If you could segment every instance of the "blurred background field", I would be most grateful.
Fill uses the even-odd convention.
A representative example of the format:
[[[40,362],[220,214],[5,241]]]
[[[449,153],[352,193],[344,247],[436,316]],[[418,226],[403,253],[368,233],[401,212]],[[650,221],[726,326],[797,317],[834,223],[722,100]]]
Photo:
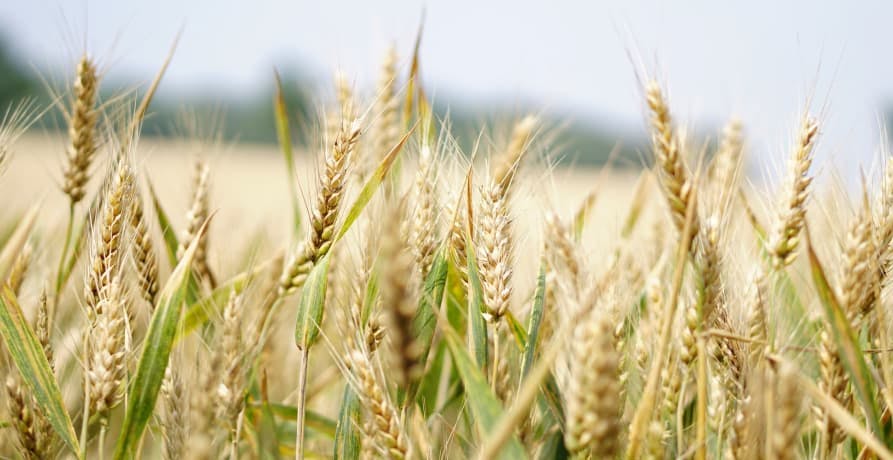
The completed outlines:
[[[639,78],[646,67],[670,84],[670,97],[693,137],[713,140],[730,115],[741,117],[757,163],[779,166],[790,141],[789,135],[808,100],[826,116],[819,159],[850,178],[858,178],[859,161],[871,166],[893,94],[893,63],[877,57],[885,42],[883,19],[893,15],[893,6],[884,2],[832,3],[756,1],[738,5],[718,5],[704,1],[675,5],[644,1],[562,2],[546,5],[536,2],[409,1],[367,2],[184,2],[169,0],[118,3],[107,0],[66,2],[39,1],[0,3],[0,108],[26,95],[48,103],[46,87],[63,88],[77,58],[85,51],[98,57],[105,76],[101,90],[105,101],[150,81],[178,30],[184,36],[142,134],[148,137],[182,132],[176,116],[185,109],[205,119],[210,113],[219,119],[221,136],[229,142],[270,145],[276,141],[271,106],[274,67],[279,69],[298,132],[311,132],[323,106],[333,97],[333,74],[340,70],[367,101],[372,97],[380,62],[389,46],[397,45],[401,75],[407,75],[416,30],[423,22],[422,81],[439,115],[449,114],[462,147],[470,149],[482,120],[507,126],[511,119],[532,111],[540,114],[554,130],[553,156],[573,166],[602,164],[615,144],[621,144],[620,167],[641,167],[645,142]],[[48,117],[40,124],[48,130],[64,125],[58,117]],[[297,144],[314,145],[307,136],[295,135]],[[763,180],[765,171],[751,171],[752,179]]]

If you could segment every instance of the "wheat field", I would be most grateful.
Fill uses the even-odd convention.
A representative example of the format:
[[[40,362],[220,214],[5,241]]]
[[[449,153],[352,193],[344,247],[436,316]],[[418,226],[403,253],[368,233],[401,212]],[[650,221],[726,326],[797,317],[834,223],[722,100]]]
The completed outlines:
[[[401,76],[394,51],[387,53],[376,88],[354,88],[337,78],[311,148],[293,147],[290,111],[281,98],[274,102],[280,146],[229,145],[206,139],[140,138],[140,127],[164,68],[149,89],[108,102],[98,101],[99,78],[92,56],[84,54],[62,95],[65,133],[43,133],[30,125],[43,109],[26,103],[9,109],[0,129],[1,195],[0,256],[0,363],[5,383],[0,414],[0,458],[260,458],[573,458],[890,459],[892,385],[888,276],[893,250],[893,165],[866,177],[857,193],[816,180],[815,151],[821,148],[822,120],[803,105],[779,184],[754,187],[743,172],[760,158],[748,147],[747,128],[733,118],[706,149],[686,138],[667,98],[666,83],[644,78],[642,108],[650,143],[642,169],[569,169],[556,165],[550,126],[534,115],[520,116],[501,127],[483,126],[479,148],[463,153],[451,136],[449,121],[435,117],[413,66]]]

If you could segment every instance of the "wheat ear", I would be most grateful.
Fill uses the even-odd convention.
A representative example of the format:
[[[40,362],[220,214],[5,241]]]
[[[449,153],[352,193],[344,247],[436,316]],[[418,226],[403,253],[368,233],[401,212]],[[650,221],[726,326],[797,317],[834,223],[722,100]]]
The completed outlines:
[[[806,204],[812,179],[809,175],[809,170],[813,160],[813,153],[818,134],[818,124],[813,118],[804,117],[800,127],[796,143],[794,147],[788,168],[789,177],[784,192],[784,200],[781,205],[776,227],[768,242],[768,246],[772,255],[775,269],[792,264],[795,257],[806,215]]]
[[[280,280],[278,292],[279,297],[291,294],[303,285],[313,265],[328,253],[334,237],[337,220],[349,170],[350,159],[360,136],[360,127],[356,122],[350,125],[342,124],[341,129],[334,141],[333,147],[325,153],[325,171],[318,177],[319,189],[315,206],[311,214],[310,230],[306,238],[284,269]]]
[[[411,284],[414,277],[410,249],[398,229],[399,225],[395,225],[393,230],[386,233],[381,244],[381,278],[380,283],[382,306],[387,313],[390,321],[387,332],[390,336],[397,365],[397,384],[404,388],[408,388],[419,380],[423,371],[423,365],[420,361],[421,346],[416,340],[412,324],[416,309],[414,290]],[[402,221],[400,210],[394,209],[389,220],[394,223]]]
[[[72,206],[83,199],[85,192],[84,187],[89,179],[90,169],[97,148],[96,137],[96,124],[98,116],[98,111],[96,105],[99,79],[96,66],[92,59],[85,54],[81,58],[77,66],[76,75],[73,87],[73,104],[68,119],[69,146],[66,152],[66,162],[63,172],[63,183],[62,187],[65,194],[69,196]]]
[[[611,316],[603,311],[593,311],[575,328],[570,346],[570,374],[566,393],[566,422],[565,443],[574,458],[614,458],[619,450],[620,420],[620,403],[619,358],[616,346]]]
[[[686,213],[693,206],[692,199],[692,182],[681,151],[681,142],[674,128],[669,108],[658,83],[652,81],[646,88],[646,101],[651,113],[652,141],[655,159],[658,169],[658,176],[669,206],[672,219],[677,230],[681,233],[684,227]],[[698,222],[696,214],[692,224],[692,235],[698,235]]]
[[[396,409],[390,400],[379,380],[372,364],[365,353],[359,350],[353,350],[348,353],[347,364],[355,382],[362,403],[371,419],[374,429],[376,446],[380,454],[386,458],[405,459],[409,454],[409,447],[401,426],[400,420]]]
[[[177,251],[178,258],[182,257],[188,247],[194,239],[198,238],[197,247],[192,266],[198,277],[208,283],[212,289],[216,286],[216,280],[209,266],[207,258],[208,232],[199,233],[200,229],[209,216],[210,168],[206,161],[198,158],[195,165],[195,174],[193,182],[193,191],[191,203],[186,219],[187,224],[180,241]]]

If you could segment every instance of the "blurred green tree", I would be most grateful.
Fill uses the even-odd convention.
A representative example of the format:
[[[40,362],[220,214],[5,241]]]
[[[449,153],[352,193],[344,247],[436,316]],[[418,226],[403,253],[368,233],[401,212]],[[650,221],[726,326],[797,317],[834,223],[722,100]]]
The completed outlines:
[[[37,83],[32,75],[26,71],[21,62],[17,59],[4,36],[0,35],[0,111],[5,111],[7,107],[23,98],[34,95]]]

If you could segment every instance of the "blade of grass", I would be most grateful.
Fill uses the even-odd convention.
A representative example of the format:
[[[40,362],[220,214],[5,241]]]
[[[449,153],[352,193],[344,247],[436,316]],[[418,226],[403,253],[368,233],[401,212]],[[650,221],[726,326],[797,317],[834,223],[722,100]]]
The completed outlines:
[[[179,246],[179,242],[169,218],[156,194],[154,187],[149,177],[146,177],[146,183],[148,187],[157,219],[164,241],[169,263],[174,267],[177,262],[177,250]]]
[[[844,431],[860,442],[875,453],[880,458],[884,460],[893,460],[893,453],[886,447],[882,441],[873,435],[870,431],[865,429],[857,419],[845,408],[837,401],[832,397],[824,392],[809,379],[801,374],[798,377],[800,385],[811,398],[820,406],[824,408],[839,427]]]
[[[528,324],[528,334],[522,362],[521,377],[522,382],[526,378],[532,366],[536,356],[537,350],[539,331],[543,319],[545,298],[545,257],[541,261],[537,279],[537,283],[534,295],[534,300]]]
[[[299,191],[297,186],[296,173],[287,106],[282,88],[281,78],[278,72],[274,68],[275,85],[274,108],[274,113],[276,124],[277,136],[285,161],[288,178],[289,194],[291,198],[292,206],[294,227],[293,229],[295,234],[300,232],[301,217],[300,206],[298,201]]]
[[[850,377],[850,381],[855,393],[861,404],[868,423],[875,435],[883,439],[884,435],[882,428],[880,413],[877,402],[873,396],[872,385],[873,379],[856,335],[851,326],[847,317],[828,282],[824,269],[814,249],[808,228],[804,227],[804,231],[812,276],[820,300],[828,323],[831,328],[837,347],[838,353]]]
[[[360,434],[358,429],[360,422],[361,408],[359,399],[350,385],[346,385],[342,397],[338,420],[336,428],[333,458],[340,460],[355,460],[359,459],[360,453]]]
[[[182,27],[175,36],[168,53],[158,72],[154,78],[136,111],[131,121],[128,131],[128,137],[122,140],[121,151],[126,151],[132,141],[135,137],[153,99],[159,85],[163,78],[176,50],[180,38],[182,33]]]
[[[307,410],[305,417],[306,427],[320,434],[329,439],[335,439],[337,428],[337,422],[328,417],[313,411]],[[270,408],[275,416],[285,421],[293,421],[297,415],[297,407],[283,404],[271,403]]]
[[[425,280],[417,311],[413,319],[412,325],[417,341],[423,347],[419,356],[420,362],[426,362],[436,326],[436,318],[435,311],[439,309],[443,298],[448,268],[447,248],[445,244],[438,250],[432,263],[432,267]]]
[[[524,381],[512,406],[502,417],[480,449],[477,458],[483,460],[493,458],[511,438],[517,427],[529,414],[530,408],[540,391],[540,386],[551,374],[551,369],[562,347],[560,341],[555,341],[544,353],[542,357]]]
[[[145,337],[136,373],[133,378],[127,400],[127,408],[114,454],[116,460],[133,458],[137,455],[142,436],[154,409],[176,335],[183,305],[186,301],[192,263],[201,234],[207,230],[210,217],[203,224],[197,236],[189,246],[180,261],[176,266],[160,294]]]
[[[496,397],[493,393],[479,366],[466,351],[462,344],[461,338],[450,328],[446,326],[444,336],[454,362],[463,384],[467,401],[478,429],[485,436],[490,436],[494,431],[504,410]],[[515,460],[527,458],[526,453],[517,438],[511,432],[498,458],[511,459]]]
[[[299,350],[309,349],[318,337],[320,331],[319,326],[322,321],[324,310],[330,257],[331,251],[313,267],[301,291],[299,301],[295,333],[295,341]]]
[[[161,203],[157,195],[150,179],[146,176],[146,181],[153,203],[157,220],[164,240],[169,263],[171,267],[176,267],[178,263],[177,253],[180,244],[170,220]],[[200,296],[200,287],[196,277],[191,271],[187,278],[188,283],[188,287],[186,300],[188,304],[192,304],[198,300]]]
[[[620,235],[625,239],[629,238],[640,220],[641,213],[647,200],[646,199],[648,195],[650,180],[650,170],[644,170],[641,174],[636,183],[631,204]]]
[[[589,215],[597,199],[597,195],[595,191],[592,191],[587,194],[574,216],[573,223],[573,235],[575,240],[578,241],[582,238],[582,234]]]
[[[191,304],[187,307],[178,333],[177,340],[188,335],[209,320],[210,314],[224,305],[232,292],[241,294],[253,278],[269,269],[273,264],[275,259],[271,259],[262,265],[236,275],[218,286],[207,296]]]
[[[10,356],[41,411],[50,423],[55,431],[71,451],[80,459],[80,447],[77,436],[68,413],[65,408],[61,392],[39,341],[24,316],[14,294],[8,287],[4,287],[2,296],[0,296],[0,334],[3,338]]]
[[[424,16],[420,22],[415,41],[412,62],[410,67],[406,93],[403,111],[403,120],[404,126],[408,126],[412,118],[413,100],[415,93],[415,85],[419,84],[417,83],[420,65],[420,47],[424,26]]]
[[[472,291],[468,306],[468,318],[470,334],[470,341],[469,345],[474,355],[477,365],[482,369],[486,367],[488,362],[488,349],[487,326],[483,314],[484,309],[483,290],[481,282],[473,244],[468,243],[466,246],[469,285]],[[472,241],[469,233],[467,241]]]
[[[0,280],[4,281],[8,278],[10,271],[18,256],[27,241],[36,222],[40,205],[39,203],[32,206],[26,214],[21,219],[0,253]]]
[[[338,241],[345,235],[352,225],[360,215],[386,177],[396,159],[407,141],[418,125],[417,122],[400,140],[390,151],[385,157],[370,177],[362,189],[350,208],[339,231],[334,240]]]
[[[301,459],[304,455],[304,428],[306,409],[306,387],[311,347],[319,336],[321,324],[324,312],[328,273],[331,251],[313,266],[301,291],[299,302],[295,330],[295,342],[299,352],[300,359],[297,377],[298,377],[295,446],[295,459]]]
[[[260,369],[260,381],[258,387],[260,398],[260,411],[258,435],[259,439],[257,453],[259,458],[273,460],[281,459],[278,448],[277,450],[279,436],[277,423],[269,399],[267,384],[267,374],[265,369]]]

